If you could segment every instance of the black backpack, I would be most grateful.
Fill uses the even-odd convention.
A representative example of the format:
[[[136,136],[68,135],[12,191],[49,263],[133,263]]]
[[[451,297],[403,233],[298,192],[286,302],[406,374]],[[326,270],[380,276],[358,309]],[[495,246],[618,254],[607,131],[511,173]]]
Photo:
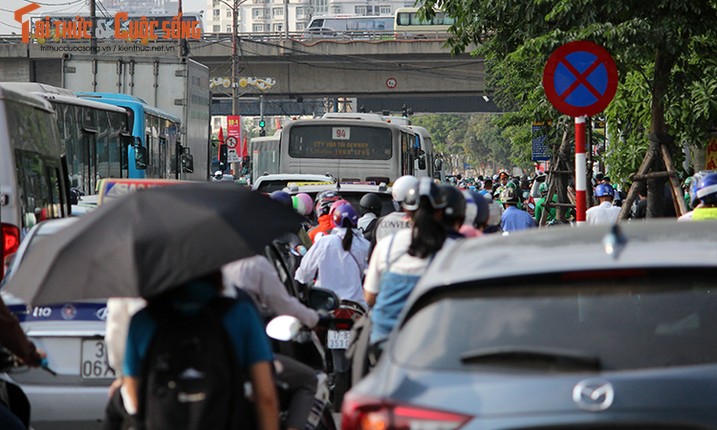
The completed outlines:
[[[149,430],[172,429],[228,429],[251,428],[253,421],[252,409],[244,394],[244,384],[247,376],[239,369],[231,342],[222,322],[223,315],[238,301],[225,297],[216,297],[206,304],[200,311],[193,315],[181,314],[170,305],[148,304],[148,311],[157,324],[157,329],[145,359],[139,394],[139,406],[137,418],[138,427]]]

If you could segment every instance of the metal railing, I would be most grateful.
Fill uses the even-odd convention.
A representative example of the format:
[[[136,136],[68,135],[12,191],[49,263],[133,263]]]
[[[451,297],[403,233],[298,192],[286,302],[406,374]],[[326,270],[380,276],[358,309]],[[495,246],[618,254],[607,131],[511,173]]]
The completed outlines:
[[[322,41],[333,42],[394,40],[403,41],[432,40],[446,40],[450,35],[443,32],[423,32],[419,35],[407,33],[396,33],[392,30],[382,31],[336,31],[310,32],[305,30],[289,32],[288,39],[306,42]],[[286,39],[286,34],[282,31],[271,31],[269,32],[247,32],[237,33],[237,37],[241,40],[274,41]],[[205,32],[201,37],[201,42],[231,42],[232,33],[209,33]],[[22,43],[20,35],[0,35],[0,44],[17,44]],[[79,39],[63,40],[60,43],[89,43],[89,40]],[[178,43],[174,40],[158,39],[150,43]],[[102,39],[101,42],[124,42],[124,40]],[[51,39],[44,43],[57,43]]]

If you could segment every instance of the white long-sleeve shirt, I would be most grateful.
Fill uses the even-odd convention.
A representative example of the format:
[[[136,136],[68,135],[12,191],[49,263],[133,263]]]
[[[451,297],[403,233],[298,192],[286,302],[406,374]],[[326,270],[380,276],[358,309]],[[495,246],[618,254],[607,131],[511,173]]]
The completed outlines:
[[[259,302],[258,304],[276,315],[290,315],[296,317],[306,326],[312,328],[317,324],[319,317],[316,311],[305,306],[296,298],[290,295],[281,281],[275,269],[266,257],[257,255],[230,263],[222,267],[224,285],[231,289],[238,287],[248,292]]]
[[[332,234],[322,236],[309,250],[303,258],[300,266],[295,275],[295,279],[303,283],[310,283],[318,275],[316,286],[332,290],[342,299],[354,301],[366,306],[362,286],[362,277],[367,266],[368,252],[370,243],[355,230],[350,252],[345,251],[342,246],[342,240],[346,232],[346,228],[336,228]]]
[[[606,201],[597,206],[592,207],[586,211],[586,222],[588,225],[611,224],[615,223],[619,216],[621,209],[620,207],[614,206],[608,201]]]

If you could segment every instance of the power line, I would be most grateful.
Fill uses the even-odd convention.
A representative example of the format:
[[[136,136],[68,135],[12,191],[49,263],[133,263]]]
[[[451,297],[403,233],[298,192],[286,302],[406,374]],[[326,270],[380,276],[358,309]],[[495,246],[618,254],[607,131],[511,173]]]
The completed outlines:
[[[73,5],[81,3],[85,3],[85,0],[75,0],[70,2],[54,4],[40,2],[32,0],[23,0],[28,3],[33,3],[42,6],[54,7],[58,6],[62,6]]]

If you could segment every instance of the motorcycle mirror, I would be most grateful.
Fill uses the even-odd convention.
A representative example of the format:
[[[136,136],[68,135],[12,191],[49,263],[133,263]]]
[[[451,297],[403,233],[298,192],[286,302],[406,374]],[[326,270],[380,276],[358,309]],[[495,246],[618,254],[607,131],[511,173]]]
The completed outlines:
[[[282,315],[274,318],[266,325],[266,333],[270,338],[282,341],[287,341],[292,339],[299,333],[301,326],[301,322],[295,317],[287,315]]]

